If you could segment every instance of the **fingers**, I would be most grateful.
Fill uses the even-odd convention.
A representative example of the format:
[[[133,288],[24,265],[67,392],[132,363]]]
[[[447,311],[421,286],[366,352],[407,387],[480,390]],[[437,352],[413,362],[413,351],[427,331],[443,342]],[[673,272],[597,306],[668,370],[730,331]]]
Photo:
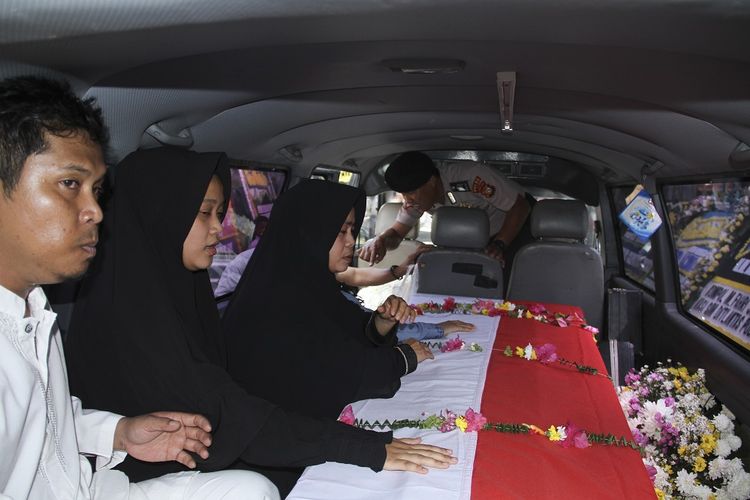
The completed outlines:
[[[383,319],[405,323],[413,322],[416,317],[416,313],[402,298],[392,295],[386,299],[386,300],[377,310]]]
[[[452,451],[447,449],[429,445],[420,444],[419,440],[407,439],[394,439],[392,443],[386,445],[386,461],[384,465],[384,470],[399,470],[415,472],[426,475],[428,467],[433,468],[445,469],[451,465],[457,463],[457,459],[452,456]]]
[[[205,416],[198,414],[179,412],[155,412],[150,415],[169,419],[180,422],[186,426],[190,426],[197,427],[206,432],[210,432],[212,428],[209,420]]]
[[[183,451],[190,451],[195,453],[204,459],[208,458],[209,454],[207,446],[202,442],[198,440],[192,439],[187,439],[183,447]]]
[[[414,351],[417,358],[418,363],[426,359],[434,359],[434,356],[430,348],[421,342],[412,339],[406,342],[410,345]]]
[[[427,444],[423,444],[421,438],[394,438],[391,444],[396,448],[411,451],[423,451],[432,454],[439,454],[434,457],[441,459],[448,459],[448,462],[455,463],[455,458],[452,462],[453,455],[453,451],[450,449]]]
[[[373,265],[381,261],[385,254],[385,249],[384,244],[378,238],[367,241],[360,250],[359,257]]]
[[[190,454],[183,450],[179,452],[175,458],[175,460],[181,463],[191,469],[196,468],[196,463]]]
[[[444,334],[448,334],[456,332],[469,332],[473,331],[477,328],[474,324],[458,320],[450,320],[438,324],[443,328]]]
[[[210,446],[212,442],[211,434],[198,427],[186,427],[186,434],[187,438],[200,442],[206,447]]]
[[[167,412],[160,413],[155,413],[143,416],[148,420],[144,421],[143,429],[152,432],[156,431],[163,432],[174,432],[180,429],[182,426],[181,422],[175,419],[171,418]]]

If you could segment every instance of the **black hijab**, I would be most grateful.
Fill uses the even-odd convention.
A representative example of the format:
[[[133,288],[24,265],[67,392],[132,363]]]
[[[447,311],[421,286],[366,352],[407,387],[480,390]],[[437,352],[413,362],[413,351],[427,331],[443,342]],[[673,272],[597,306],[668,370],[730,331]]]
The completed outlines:
[[[273,401],[283,407],[315,416],[336,416],[346,404],[364,398],[392,396],[398,388],[405,368],[403,356],[395,348],[395,327],[385,338],[373,332],[370,315],[345,298],[328,264],[328,254],[349,212],[354,208],[355,222],[352,232],[357,235],[363,219],[365,203],[364,192],[360,189],[325,181],[309,180],[300,183],[283,194],[274,206],[268,227],[243,275],[223,317],[222,323],[226,338],[230,374],[251,393]]]
[[[166,148],[132,153],[117,166],[115,191],[103,223],[101,246],[90,275],[85,279],[75,308],[66,347],[71,392],[82,399],[85,406],[131,415],[163,410],[195,412],[206,415],[213,427],[213,440],[208,461],[198,460],[200,470],[214,470],[244,464],[299,467],[333,460],[381,468],[385,453],[382,442],[390,437],[364,432],[336,422],[313,419],[287,413],[267,401],[248,395],[226,372],[226,353],[219,330],[219,320],[206,270],[191,272],[182,265],[182,246],[196,216],[212,176],[219,176],[228,200],[229,177],[226,157],[222,154],[192,152]],[[185,469],[176,462],[147,464],[128,457],[121,467],[134,482]]]

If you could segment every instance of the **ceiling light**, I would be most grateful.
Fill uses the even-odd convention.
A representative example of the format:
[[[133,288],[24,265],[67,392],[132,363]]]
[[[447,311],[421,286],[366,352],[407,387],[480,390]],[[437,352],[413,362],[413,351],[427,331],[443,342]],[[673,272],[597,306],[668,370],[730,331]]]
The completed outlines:
[[[466,65],[465,61],[450,59],[427,59],[416,58],[412,59],[390,59],[382,61],[381,64],[393,71],[408,74],[452,74],[462,71]]]

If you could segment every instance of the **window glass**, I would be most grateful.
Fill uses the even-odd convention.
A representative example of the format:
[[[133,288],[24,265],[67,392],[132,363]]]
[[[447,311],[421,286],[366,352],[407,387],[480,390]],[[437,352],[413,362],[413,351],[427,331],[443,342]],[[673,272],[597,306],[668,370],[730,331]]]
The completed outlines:
[[[221,240],[209,272],[212,286],[216,296],[225,295],[233,290],[248,260],[264,231],[273,205],[283,188],[286,177],[285,171],[242,168],[231,168],[231,195],[223,225]]]
[[[748,215],[750,196],[750,181],[733,179],[702,183],[667,185],[663,189],[679,270],[682,305],[688,313],[750,350],[750,221]]]
[[[622,256],[624,264],[625,275],[651,291],[655,290],[653,270],[653,253],[650,241],[643,241],[624,224],[618,218],[617,220],[622,246]],[[635,186],[613,188],[612,192],[616,217],[627,206],[626,199],[633,191]]]

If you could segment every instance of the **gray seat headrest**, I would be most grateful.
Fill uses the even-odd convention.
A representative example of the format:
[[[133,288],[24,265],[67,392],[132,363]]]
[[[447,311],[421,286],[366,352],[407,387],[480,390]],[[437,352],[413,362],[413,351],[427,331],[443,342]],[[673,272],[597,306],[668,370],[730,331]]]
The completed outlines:
[[[474,208],[445,206],[437,209],[433,215],[431,235],[434,244],[443,247],[482,249],[487,245],[489,237],[489,221],[487,215],[482,209]]]
[[[375,234],[379,235],[391,227],[396,220],[397,215],[402,206],[402,204],[398,202],[389,202],[382,205],[378,211],[375,228]],[[416,239],[419,232],[419,222],[406,234],[405,239]]]
[[[531,232],[534,238],[553,238],[583,240],[587,233],[589,222],[588,212],[584,203],[578,200],[564,200],[550,199],[540,201],[535,204],[531,217]]]

